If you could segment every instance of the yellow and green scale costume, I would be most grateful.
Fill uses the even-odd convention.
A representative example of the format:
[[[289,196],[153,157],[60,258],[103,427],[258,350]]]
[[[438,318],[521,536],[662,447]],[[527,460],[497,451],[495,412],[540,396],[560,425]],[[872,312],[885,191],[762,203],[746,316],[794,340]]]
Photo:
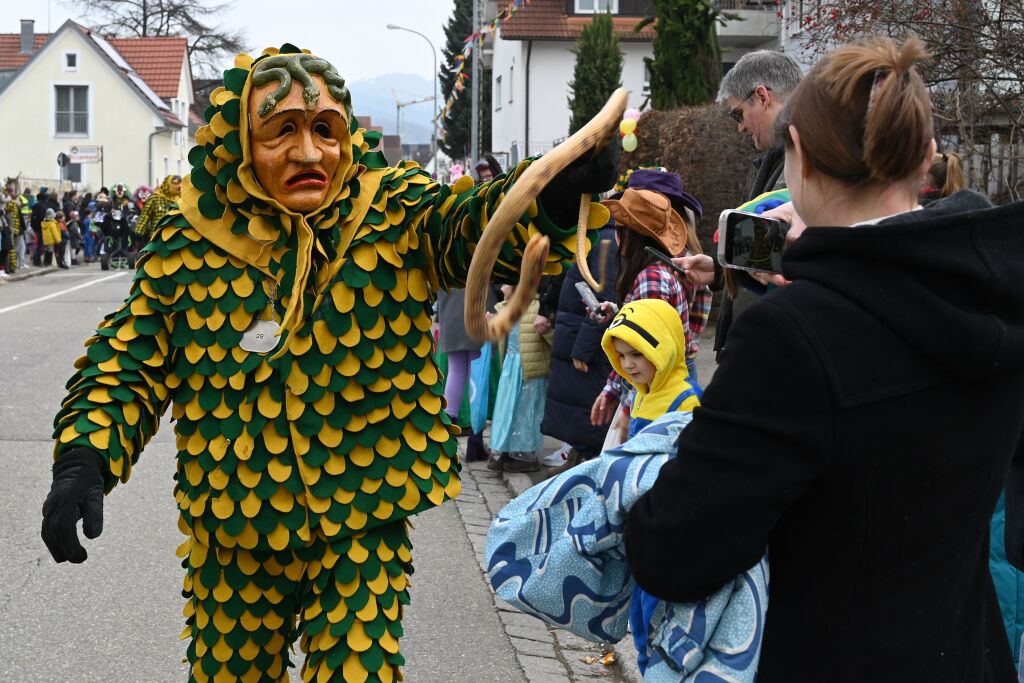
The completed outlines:
[[[21,206],[18,195],[16,193],[7,203],[4,208],[9,218],[11,241],[10,249],[6,255],[6,264],[7,272],[12,273],[23,264],[19,264],[17,258],[17,253],[13,243],[14,238],[23,233]],[[0,259],[4,259],[5,255],[0,254]]]
[[[135,233],[148,240],[158,223],[176,203],[178,199],[171,186],[172,175],[168,175],[163,181],[160,187],[148,198],[144,204],[135,228]]]
[[[502,196],[528,164],[477,188],[466,178],[452,186],[439,185],[413,162],[388,167],[380,153],[367,151],[378,139],[351,118],[339,168],[322,207],[307,215],[291,212],[267,196],[255,178],[248,149],[247,103],[254,65],[279,51],[268,50],[257,60],[241,55],[212,96],[177,207],[163,220],[144,251],[126,302],[102,322],[68,384],[69,393],[56,420],[57,454],[77,445],[93,448],[104,458],[107,491],[124,481],[171,403],[178,448],[175,495],[180,510],[186,623],[191,680],[286,681],[289,646],[298,634],[305,654],[304,681],[399,681],[401,619],[412,569],[407,517],[460,494],[455,431],[444,409],[443,380],[431,356],[431,308],[437,289],[464,286],[472,250]],[[548,271],[558,272],[572,259],[574,227],[554,225],[536,202],[508,237],[495,268],[495,280],[512,282],[528,238],[537,231],[552,237]],[[273,313],[283,330],[276,350],[266,355],[244,351],[238,344],[256,318],[269,318],[273,291],[277,292]],[[594,228],[608,217],[605,209],[593,204]],[[303,54],[286,44],[281,54]]]

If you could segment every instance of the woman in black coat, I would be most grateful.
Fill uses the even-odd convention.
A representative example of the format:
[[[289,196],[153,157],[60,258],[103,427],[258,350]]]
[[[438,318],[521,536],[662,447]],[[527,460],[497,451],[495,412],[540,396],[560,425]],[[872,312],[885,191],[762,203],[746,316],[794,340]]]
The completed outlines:
[[[590,320],[575,284],[582,281],[582,275],[575,265],[566,275],[562,282],[555,319],[555,329],[544,419],[541,426],[542,433],[568,443],[576,453],[570,456],[569,464],[596,456],[601,450],[609,425],[594,426],[591,422],[591,408],[612,370],[600,344],[606,325]],[[601,292],[594,292],[599,300],[614,302],[614,283],[616,276],[617,251],[614,226],[601,229],[600,239],[610,242],[604,266],[605,286]],[[600,248],[594,247],[588,257],[588,265],[596,278],[601,271],[599,262]],[[577,369],[574,359],[583,365]]]
[[[924,53],[916,39],[900,49],[888,39],[843,46],[813,68],[791,97],[780,118],[786,147],[786,175],[795,210],[812,227],[795,240],[783,257],[783,275],[793,283],[768,294],[737,318],[719,367],[679,444],[679,456],[663,467],[654,488],[632,508],[626,534],[629,564],[640,586],[658,598],[686,603],[706,596],[768,553],[771,577],[758,682],[763,683],[816,681],[971,682],[1017,680],[988,567],[989,522],[1024,424],[1024,204],[993,208],[983,196],[965,191],[915,211],[917,190],[934,150],[929,95],[913,65]]]

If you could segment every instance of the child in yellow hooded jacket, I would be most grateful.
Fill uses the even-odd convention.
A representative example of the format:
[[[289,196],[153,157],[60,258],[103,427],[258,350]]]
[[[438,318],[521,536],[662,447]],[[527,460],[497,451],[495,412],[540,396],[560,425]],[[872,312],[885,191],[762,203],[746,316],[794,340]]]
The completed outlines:
[[[686,345],[685,333],[677,311],[672,305],[661,299],[638,299],[624,305],[609,325],[602,339],[602,347],[616,372],[636,388],[637,394],[631,409],[628,437],[631,438],[644,427],[667,412],[690,411],[699,405],[699,388],[690,384],[686,363]]]

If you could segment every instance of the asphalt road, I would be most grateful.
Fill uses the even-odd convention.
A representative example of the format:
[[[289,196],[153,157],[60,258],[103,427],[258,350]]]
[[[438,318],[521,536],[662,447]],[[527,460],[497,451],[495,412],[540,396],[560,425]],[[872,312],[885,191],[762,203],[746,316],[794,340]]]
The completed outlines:
[[[39,537],[42,502],[50,486],[51,424],[82,343],[105,313],[113,309],[127,294],[131,274],[102,272],[94,265],[0,285],[0,485],[0,680],[24,683],[175,682],[185,681],[188,669],[182,664],[185,645],[178,637],[182,627],[181,566],[174,549],[182,542],[172,495],[173,437],[168,421],[147,448],[129,484],[120,486],[106,499],[104,534],[86,545],[91,557],[83,565],[54,564]],[[525,681],[455,506],[449,504],[415,518],[414,545],[415,571],[402,648],[407,659],[406,680],[416,682]]]

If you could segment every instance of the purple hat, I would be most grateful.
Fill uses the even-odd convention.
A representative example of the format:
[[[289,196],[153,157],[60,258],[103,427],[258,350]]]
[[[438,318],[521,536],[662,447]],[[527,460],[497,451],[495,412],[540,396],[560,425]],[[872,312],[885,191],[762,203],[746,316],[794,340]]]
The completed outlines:
[[[696,198],[684,191],[681,177],[676,173],[651,169],[638,169],[629,175],[628,188],[639,190],[650,190],[662,194],[668,198],[676,212],[685,218],[684,207],[692,210],[698,218],[702,216],[704,210],[703,206]],[[621,197],[620,192],[610,198],[617,199]]]

